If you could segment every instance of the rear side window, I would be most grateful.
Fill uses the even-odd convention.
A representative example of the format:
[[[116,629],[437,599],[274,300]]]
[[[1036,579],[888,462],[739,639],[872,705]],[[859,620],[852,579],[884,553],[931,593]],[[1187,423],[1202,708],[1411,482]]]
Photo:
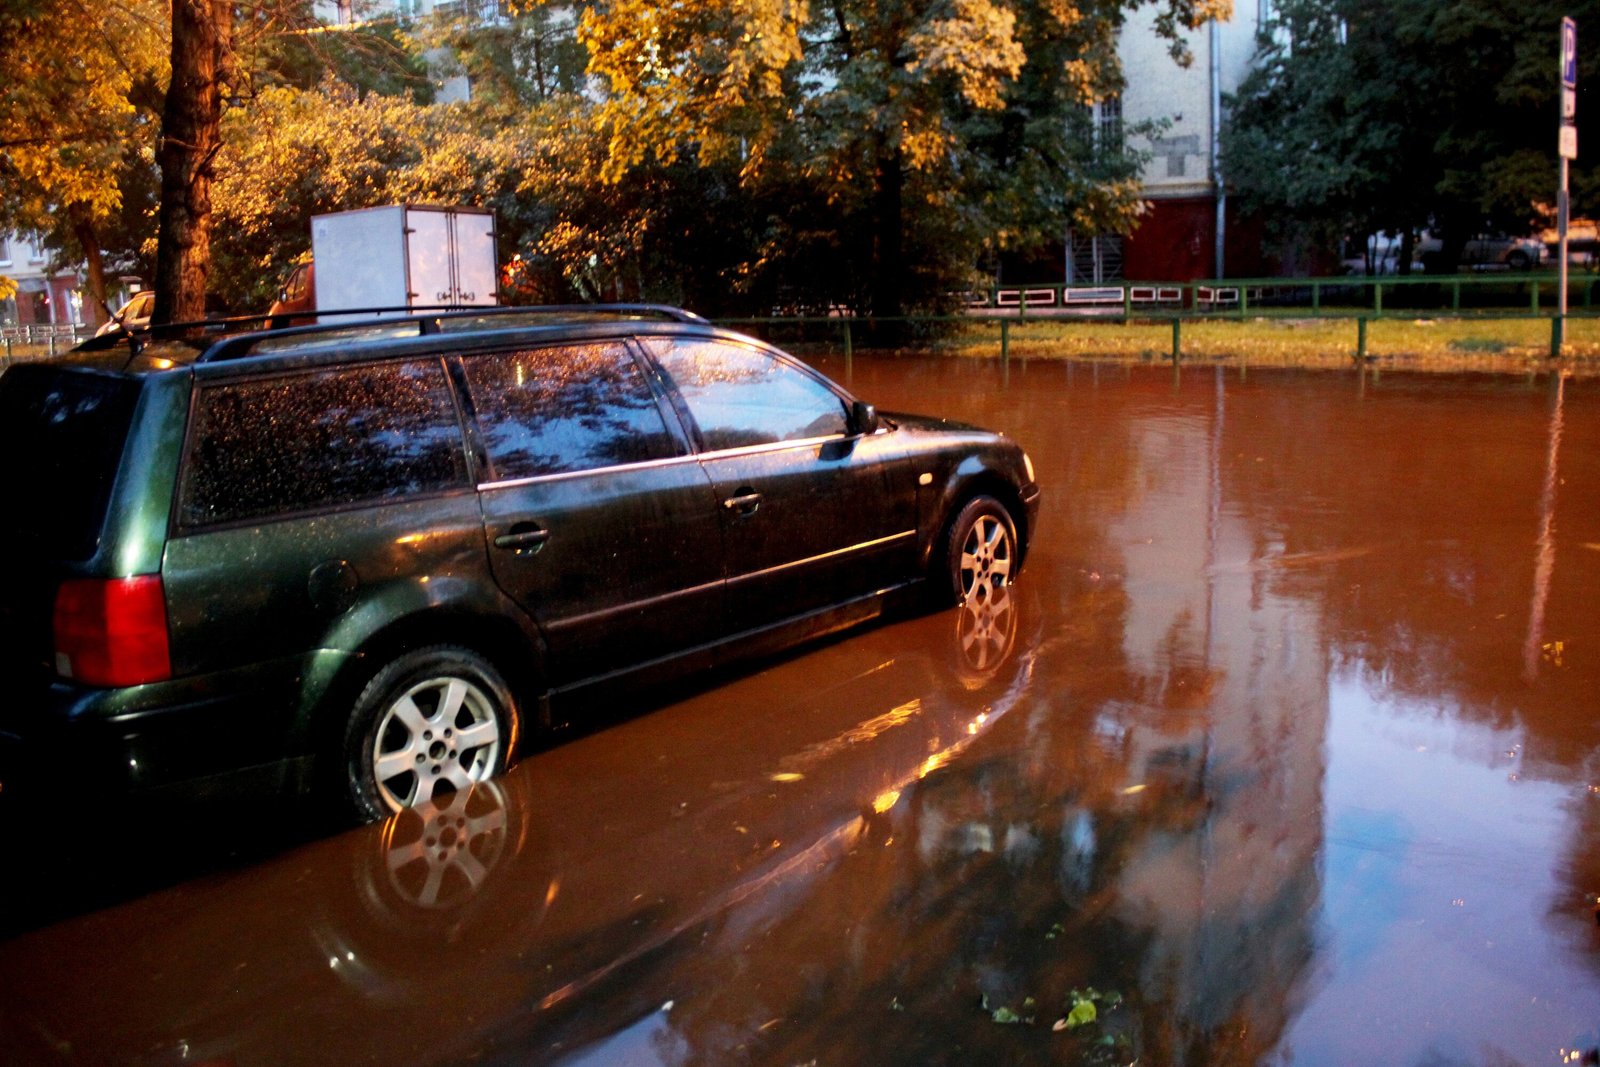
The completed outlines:
[[[86,371],[36,365],[14,366],[0,377],[0,458],[0,500],[5,500],[7,513],[0,536],[10,545],[45,548],[55,558],[79,560],[93,555],[141,386],[138,380]]]
[[[371,502],[461,487],[469,483],[458,418],[440,360],[420,360],[324,370],[286,377],[206,386],[198,391],[188,464],[181,494],[181,520],[187,527],[258,519],[282,514]]]
[[[629,349],[617,342],[543,348],[463,358],[477,417],[496,479],[517,479],[586,470],[671,457],[678,451],[652,393]]]
[[[710,451],[846,434],[847,411],[843,400],[818,379],[764,351],[720,341],[654,341],[650,342],[653,353],[676,386],[700,430],[704,447]]]

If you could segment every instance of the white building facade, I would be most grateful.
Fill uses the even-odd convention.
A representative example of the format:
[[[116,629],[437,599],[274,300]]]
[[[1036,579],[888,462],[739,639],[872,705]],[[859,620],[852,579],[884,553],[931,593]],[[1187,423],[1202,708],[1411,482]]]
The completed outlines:
[[[1124,121],[1130,126],[1153,121],[1162,125],[1158,133],[1135,140],[1133,147],[1151,153],[1143,173],[1143,188],[1149,209],[1138,229],[1121,242],[1122,276],[1132,280],[1176,281],[1262,274],[1259,229],[1237,222],[1228,206],[1218,156],[1224,97],[1236,92],[1255,62],[1258,32],[1272,14],[1271,0],[1235,0],[1230,18],[1187,33],[1186,42],[1194,61],[1186,68],[1176,65],[1166,40],[1156,34],[1152,9],[1140,8],[1131,13],[1118,45],[1127,85],[1120,103]]]

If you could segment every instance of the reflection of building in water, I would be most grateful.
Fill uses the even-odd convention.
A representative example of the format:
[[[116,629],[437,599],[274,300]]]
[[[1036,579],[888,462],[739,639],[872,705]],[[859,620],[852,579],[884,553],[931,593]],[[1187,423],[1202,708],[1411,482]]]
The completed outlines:
[[[1123,549],[1128,600],[1123,650],[1140,691],[1133,706],[1104,711],[1124,732],[1130,788],[1143,789],[1131,802],[1173,794],[1194,798],[1194,806],[1179,825],[1154,829],[1127,857],[1118,877],[1118,917],[1155,935],[1139,976],[1142,987],[1172,1007],[1157,1057],[1172,1064],[1201,1053],[1226,1027],[1248,1026],[1252,1047],[1264,1050],[1286,1021],[1288,990],[1308,959],[1322,834],[1323,749],[1328,711],[1327,652],[1318,612],[1303,600],[1276,592],[1266,557],[1276,553],[1269,532],[1229,496],[1229,463],[1252,462],[1257,450],[1229,441],[1226,378],[1216,370],[1212,402],[1133,424],[1129,433],[1144,482],[1110,535]]]

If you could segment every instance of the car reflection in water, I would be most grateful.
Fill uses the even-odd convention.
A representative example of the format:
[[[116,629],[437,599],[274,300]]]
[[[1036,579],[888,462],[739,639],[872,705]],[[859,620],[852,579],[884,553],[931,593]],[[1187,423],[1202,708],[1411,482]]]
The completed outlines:
[[[722,989],[740,949],[726,939],[776,923],[829,926],[838,916],[807,909],[813,883],[854,850],[884,843],[885,815],[919,779],[944,766],[1020,703],[1032,665],[1026,607],[1012,589],[949,612],[901,621],[811,650],[807,675],[833,681],[796,695],[771,671],[757,672],[530,758],[510,774],[249,870],[185,886],[0,944],[0,1063],[271,1064],[348,1062],[451,1063],[510,1057],[515,1062],[560,1062],[574,1055],[611,1059],[616,1044],[660,1029],[666,999]],[[738,1026],[754,1008],[736,996],[725,1005]]]

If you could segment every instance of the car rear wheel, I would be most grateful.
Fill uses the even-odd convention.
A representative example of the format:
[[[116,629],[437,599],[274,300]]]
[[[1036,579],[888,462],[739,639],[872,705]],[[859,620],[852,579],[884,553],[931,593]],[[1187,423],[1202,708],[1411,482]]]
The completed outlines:
[[[1507,267],[1513,271],[1526,271],[1531,265],[1530,255],[1526,252],[1519,249],[1510,252],[1506,258]]]
[[[997,597],[998,591],[1009,585],[1016,567],[1018,542],[1014,521],[1006,508],[991,496],[976,496],[964,505],[947,528],[941,554],[936,561],[938,568],[931,576],[943,599],[952,603],[987,602]]]
[[[357,813],[366,820],[381,818],[498,775],[509,765],[519,726],[517,707],[503,678],[487,660],[469,649],[451,646],[436,646],[408,652],[394,659],[375,674],[359,696],[347,727],[345,749],[349,795]]]

